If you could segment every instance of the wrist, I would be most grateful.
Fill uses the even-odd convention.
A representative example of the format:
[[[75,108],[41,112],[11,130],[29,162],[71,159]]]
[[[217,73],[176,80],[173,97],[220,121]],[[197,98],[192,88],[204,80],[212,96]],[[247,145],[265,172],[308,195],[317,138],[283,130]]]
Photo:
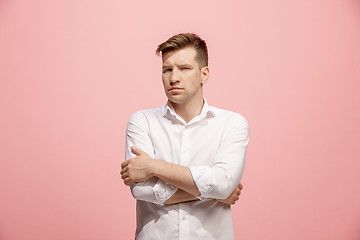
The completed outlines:
[[[152,177],[158,177],[163,161],[157,159],[153,159],[151,170],[151,173]]]

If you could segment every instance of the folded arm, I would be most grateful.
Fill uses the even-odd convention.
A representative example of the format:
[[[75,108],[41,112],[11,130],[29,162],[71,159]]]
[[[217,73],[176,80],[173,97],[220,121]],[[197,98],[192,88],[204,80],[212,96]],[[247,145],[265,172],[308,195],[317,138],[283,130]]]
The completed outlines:
[[[187,192],[182,190],[183,189],[178,189],[175,194],[172,195],[168,200],[163,203],[167,205],[190,201],[198,201],[199,199],[193,195]],[[236,189],[229,195],[227,199],[214,199],[223,203],[232,205],[235,204],[239,199],[240,194],[241,196],[241,191],[243,188],[242,184],[240,183]]]
[[[181,189],[178,189],[169,199],[164,202],[164,204],[168,205],[175,204],[183,202],[194,201],[198,201],[199,199],[195,196],[194,195],[187,192]]]
[[[204,165],[200,166],[193,166],[189,167],[196,185],[201,194],[201,197],[219,199],[227,199],[234,191],[239,184],[241,179],[244,167],[246,151],[249,139],[249,129],[247,121],[240,114],[235,114],[229,121],[225,127],[219,148],[217,151],[213,165],[209,166]]]
[[[154,159],[152,145],[148,135],[146,133],[146,126],[143,114],[137,113],[130,118],[127,129],[127,139],[126,156],[127,160],[123,163],[121,173],[125,183],[131,186],[132,192],[136,199],[162,204],[173,203],[184,201],[196,200],[195,196],[201,195],[201,197],[219,199],[232,202],[239,191],[237,187],[240,182],[244,164],[246,148],[249,134],[247,122],[242,116],[236,115],[227,125],[222,142],[217,154],[215,163],[213,167],[206,166],[186,167]],[[133,148],[130,151],[130,145],[137,145],[143,149]],[[186,194],[182,191],[178,191],[179,188],[190,194]]]
[[[147,153],[150,157],[154,157],[154,151],[152,143],[149,135],[147,134],[150,132],[146,117],[142,112],[135,112],[130,118],[127,124],[126,133],[126,138],[125,159],[128,160],[138,156],[131,151],[131,146],[137,146]],[[131,193],[135,199],[150,202],[161,205],[174,194],[177,190],[177,188],[165,182],[157,177],[153,177],[141,182],[134,182],[130,184]]]
[[[145,152],[138,148],[133,146],[131,148],[133,152],[137,155],[137,157],[124,161],[121,165],[122,169],[121,174],[125,184],[129,185],[132,183],[143,182],[153,177],[157,177],[165,182],[183,190],[195,196],[200,194],[200,193],[192,177],[189,167],[179,165],[155,159],[150,156]]]
[[[128,185],[136,183],[145,183],[150,180],[156,181],[157,177],[166,182],[174,186],[178,187],[177,191],[169,199],[164,202],[164,204],[173,204],[183,202],[198,200],[199,191],[197,189],[190,172],[189,168],[182,166],[154,159],[140,149],[132,147],[133,152],[138,156],[134,158],[126,161],[120,166],[122,167],[121,174],[125,184]],[[215,199],[228,204],[233,204],[238,200],[241,193],[242,186],[240,183],[239,185],[227,198],[221,199]],[[149,190],[151,196],[152,187]],[[136,195],[135,190],[132,193]]]

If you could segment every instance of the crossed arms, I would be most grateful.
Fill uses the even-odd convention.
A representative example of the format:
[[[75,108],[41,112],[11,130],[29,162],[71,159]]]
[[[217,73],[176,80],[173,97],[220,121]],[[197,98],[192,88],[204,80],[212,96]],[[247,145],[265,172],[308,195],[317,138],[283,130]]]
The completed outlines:
[[[199,200],[199,197],[211,198],[229,204],[233,204],[238,200],[241,193],[242,186],[239,182],[241,177],[246,148],[248,140],[248,128],[247,123],[236,118],[230,124],[238,124],[225,133],[224,143],[219,150],[218,159],[212,167],[206,166],[187,167],[156,159],[150,154],[153,154],[152,144],[148,133],[146,117],[143,113],[137,111],[130,119],[127,127],[126,138],[127,142],[126,153],[127,160],[121,164],[122,169],[121,174],[125,184],[131,187],[132,193],[136,199],[161,204],[172,204],[189,201]],[[203,185],[199,182],[210,182],[210,184]],[[235,149],[229,154],[230,151],[229,146]],[[232,164],[235,160],[240,163]],[[139,146],[139,148],[133,146]]]
[[[164,204],[174,204],[176,203],[197,200],[200,193],[193,179],[189,168],[184,166],[178,165],[155,159],[151,157],[139,148],[132,147],[132,152],[136,154],[137,156],[126,161],[121,164],[122,169],[121,174],[125,184],[129,186],[132,183],[143,182],[153,177],[156,177],[178,188],[178,190],[169,199],[164,202]],[[241,193],[242,186],[240,183],[233,192],[225,199],[215,199],[228,204],[233,204],[238,200]]]

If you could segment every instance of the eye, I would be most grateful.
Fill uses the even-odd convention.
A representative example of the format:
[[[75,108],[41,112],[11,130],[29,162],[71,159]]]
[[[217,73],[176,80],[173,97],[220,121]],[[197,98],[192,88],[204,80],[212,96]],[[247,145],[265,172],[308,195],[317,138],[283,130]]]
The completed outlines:
[[[188,67],[182,67],[181,70],[190,70],[192,68]]]
[[[163,73],[170,72],[173,70],[170,68],[165,68],[164,70],[163,68]]]

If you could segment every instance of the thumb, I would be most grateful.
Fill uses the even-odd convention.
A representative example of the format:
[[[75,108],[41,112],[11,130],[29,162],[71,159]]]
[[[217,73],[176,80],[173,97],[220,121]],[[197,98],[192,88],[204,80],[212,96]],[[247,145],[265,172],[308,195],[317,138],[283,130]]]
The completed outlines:
[[[138,156],[145,153],[145,152],[138,148],[134,146],[131,147],[132,152],[136,154]]]

